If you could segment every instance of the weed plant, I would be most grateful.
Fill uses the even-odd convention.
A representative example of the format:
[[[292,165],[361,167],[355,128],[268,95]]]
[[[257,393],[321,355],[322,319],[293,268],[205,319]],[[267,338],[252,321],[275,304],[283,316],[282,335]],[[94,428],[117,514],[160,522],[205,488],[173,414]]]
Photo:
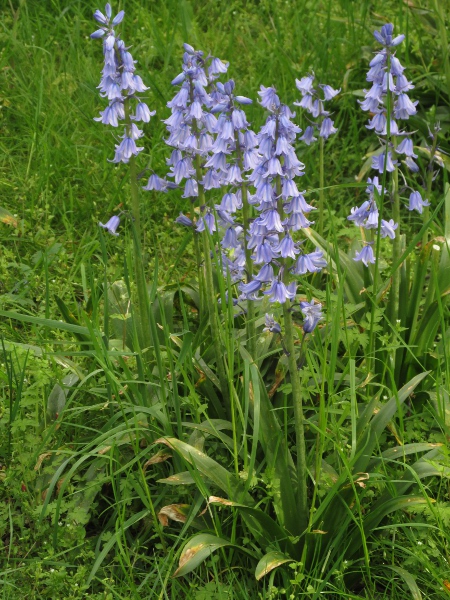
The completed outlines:
[[[448,183],[450,76],[446,11],[438,1],[369,3],[296,1],[194,2],[183,0],[98,7],[84,1],[21,2],[2,7],[0,90],[1,166],[0,401],[0,579],[3,598],[267,599],[320,598],[446,598],[450,592],[450,520],[448,439],[450,434],[450,189]],[[97,95],[102,56],[106,65]]]

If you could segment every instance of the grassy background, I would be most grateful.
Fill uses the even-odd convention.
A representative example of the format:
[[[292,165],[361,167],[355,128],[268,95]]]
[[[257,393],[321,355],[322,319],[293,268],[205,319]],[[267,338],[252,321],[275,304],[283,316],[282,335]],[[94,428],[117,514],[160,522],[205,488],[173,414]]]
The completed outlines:
[[[72,307],[86,303],[91,289],[103,278],[103,256],[98,221],[105,222],[113,212],[128,205],[127,167],[109,164],[114,146],[113,130],[92,120],[105,105],[96,92],[102,64],[101,43],[88,37],[95,28],[92,12],[98,7],[84,1],[20,0],[2,3],[0,26],[0,205],[14,215],[18,226],[0,222],[0,309],[18,311],[34,316],[60,319],[54,293]],[[286,104],[299,98],[294,81],[314,69],[320,81],[343,89],[335,106],[335,123],[340,132],[327,143],[326,186],[353,183],[363,165],[365,154],[376,148],[376,139],[365,127],[366,115],[357,110],[357,101],[366,85],[365,72],[374,48],[372,31],[388,21],[407,37],[398,53],[416,87],[411,97],[419,100],[420,112],[411,124],[425,140],[428,122],[440,121],[443,129],[440,147],[448,151],[450,81],[445,76],[448,67],[447,46],[436,4],[430,1],[406,2],[269,0],[253,1],[194,0],[132,1],[120,3],[127,14],[120,31],[138,63],[138,72],[149,87],[148,105],[158,113],[145,129],[145,151],[139,156],[140,168],[166,173],[163,119],[170,115],[166,105],[173,92],[170,82],[179,71],[183,41],[230,62],[229,75],[235,79],[238,93],[255,99],[260,85],[275,85]],[[48,520],[38,525],[34,522],[42,504],[34,468],[44,444],[41,419],[49,392],[67,366],[49,329],[4,318],[0,328],[7,343],[22,343],[44,348],[44,352],[27,355],[16,345],[15,382],[12,386],[7,358],[2,365],[3,416],[7,410],[8,391],[26,377],[10,449],[15,460],[2,470],[4,490],[0,521],[3,544],[0,548],[2,598],[196,598],[284,598],[282,591],[268,593],[264,583],[257,585],[231,554],[226,557],[229,567],[225,575],[215,560],[193,577],[191,591],[186,581],[170,581],[179,548],[189,534],[172,528],[164,538],[128,555],[120,552],[87,589],[83,587],[104,537],[98,542],[97,532],[107,530],[100,508],[107,512],[108,498],[101,502],[96,520],[69,527],[60,535],[62,549],[49,549],[53,525]],[[194,272],[191,247],[174,263],[182,235],[172,221],[187,204],[174,192],[164,195],[142,192],[147,268],[151,274],[157,254],[162,283],[172,266],[171,277],[190,278]],[[441,531],[402,533],[402,546],[397,548],[388,535],[382,538],[377,552],[417,565],[422,562],[432,574],[426,584],[429,597],[445,598],[448,532],[444,521]],[[74,410],[94,406],[88,426],[74,416],[72,428],[55,434],[52,447],[83,448],[89,433],[105,426],[100,392],[76,398]],[[346,243],[356,234],[344,221],[349,209],[358,202],[359,189],[342,187],[327,194],[327,204],[342,228],[339,234]],[[106,277],[111,281],[122,278],[126,236],[106,240],[109,257]],[[304,188],[318,187],[318,149],[301,147],[298,153],[306,165]],[[421,409],[411,414],[404,427],[413,440],[424,416]],[[247,114],[257,130],[264,116],[256,101]],[[393,586],[377,597],[407,597],[406,588]],[[435,183],[435,201],[442,195],[446,172]],[[335,597],[367,598],[362,581],[360,595],[348,596],[336,586]],[[414,229],[420,218],[407,214],[406,221]],[[442,234],[442,221],[438,219],[433,226],[435,235]],[[136,491],[120,490],[132,504]],[[430,580],[437,589],[432,597]]]

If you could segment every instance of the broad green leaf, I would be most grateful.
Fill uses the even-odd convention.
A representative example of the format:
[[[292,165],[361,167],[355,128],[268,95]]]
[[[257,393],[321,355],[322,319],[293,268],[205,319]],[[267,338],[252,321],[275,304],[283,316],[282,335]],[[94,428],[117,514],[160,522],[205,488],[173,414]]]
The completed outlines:
[[[260,560],[256,568],[255,572],[255,576],[258,581],[274,569],[286,563],[293,562],[293,559],[285,556],[285,555],[279,552],[269,552]]]
[[[67,396],[71,388],[79,381],[79,377],[74,373],[69,373],[62,381],[62,385],[56,383],[49,395],[47,403],[47,413],[50,419],[56,420],[63,411],[65,406]]]
[[[196,448],[173,437],[160,438],[154,443],[162,443],[173,449],[184,458],[187,462],[193,466],[205,477],[209,478],[216,485],[235,501],[244,503],[246,505],[252,506],[256,503],[251,496],[245,491],[245,487],[243,482],[218,463]]]
[[[400,510],[408,510],[410,506],[423,505],[428,505],[430,501],[429,499],[422,496],[398,496],[400,497],[391,498],[385,502],[376,507],[372,506],[370,512],[366,517],[363,524],[366,535],[370,534],[378,525],[384,517],[393,512]]]
[[[192,348],[193,336],[192,332],[186,332],[183,336],[179,354],[177,360],[176,367],[175,365],[175,370],[178,370],[183,364],[185,360],[187,354]],[[171,338],[178,346],[178,341],[175,341],[175,337],[179,341],[181,339],[177,336],[172,335]]]
[[[178,577],[186,575],[200,565],[204,560],[208,559],[213,552],[220,548],[227,546],[235,546],[228,541],[210,534],[198,534],[189,540],[183,548],[179,561],[179,566],[172,577]]]
[[[255,415],[255,407],[259,405],[259,435],[262,448],[269,468],[273,469],[274,479],[278,484],[278,488],[273,488],[275,509],[277,513],[278,520],[283,527],[293,535],[299,535],[303,532],[298,530],[297,502],[295,497],[296,475],[294,464],[289,450],[286,446],[286,441],[278,420],[274,412],[263,381],[260,372],[244,348],[240,348],[242,356],[250,365],[250,382],[243,382],[249,386],[250,392],[249,396],[251,412]]]
[[[391,498],[376,507],[372,506],[365,518],[363,524],[364,534],[366,538],[375,530],[384,517],[393,512],[400,510],[408,510],[411,506],[424,505],[428,505],[430,501],[428,498],[421,496],[401,496],[399,497]],[[360,552],[362,543],[362,535],[358,527],[350,537],[348,555],[348,559]]]
[[[401,458],[406,455],[428,451],[435,448],[441,447],[444,445],[440,443],[420,443],[416,443],[406,444],[402,446],[398,446],[394,447],[382,452],[381,456],[385,459],[394,459]]]
[[[234,508],[245,515],[247,524],[251,524],[254,535],[259,539],[260,545],[277,545],[290,555],[294,557],[295,549],[288,536],[288,532],[267,514],[259,508],[251,507],[219,497],[211,496],[208,500],[208,504],[217,504]]]

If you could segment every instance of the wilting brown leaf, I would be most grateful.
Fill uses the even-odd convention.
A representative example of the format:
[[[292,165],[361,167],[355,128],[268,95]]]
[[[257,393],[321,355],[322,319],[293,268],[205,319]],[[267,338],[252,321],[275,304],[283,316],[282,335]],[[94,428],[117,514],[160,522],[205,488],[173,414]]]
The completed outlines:
[[[43,461],[47,458],[51,456],[52,454],[51,452],[47,452],[42,454],[38,457],[38,459],[36,465],[34,466],[34,470],[37,471],[41,466]]]
[[[18,227],[18,219],[7,210],[1,207],[0,208],[0,221],[8,225],[10,225],[14,227]]]
[[[144,463],[143,467],[144,471],[151,465],[160,463],[165,461],[172,457],[172,454],[161,450],[157,452],[157,453]]]
[[[227,506],[233,506],[235,503],[231,501],[220,497],[210,496],[208,500],[208,503],[214,503],[221,504]]]
[[[187,514],[189,510],[189,505],[185,504],[172,504],[164,507],[160,510],[157,516],[159,521],[163,527],[167,526],[169,522],[169,519],[179,522],[185,523],[187,518]]]

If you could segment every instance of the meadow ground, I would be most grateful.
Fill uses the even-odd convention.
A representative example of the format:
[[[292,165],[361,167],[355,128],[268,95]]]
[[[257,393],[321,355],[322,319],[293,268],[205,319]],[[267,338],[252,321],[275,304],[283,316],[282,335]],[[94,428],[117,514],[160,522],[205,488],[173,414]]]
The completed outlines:
[[[192,232],[173,223],[180,211],[200,216],[179,190],[139,192],[141,241],[130,215],[133,190],[128,164],[113,164],[115,130],[93,120],[108,102],[98,94],[102,57],[101,41],[88,37],[97,28],[91,14],[99,7],[84,0],[16,0],[0,6],[0,579],[1,599],[137,599],[238,600],[309,598],[444,599],[450,597],[450,518],[448,441],[450,433],[450,193],[448,184],[450,111],[449,4],[442,0],[360,0],[127,0],[112,8],[126,10],[120,29],[147,87],[146,102],[157,114],[143,126],[142,151],[137,158],[138,183],[145,184],[151,172],[166,176],[168,101],[174,96],[172,81],[180,71],[184,41],[227,62],[238,93],[254,100],[243,108],[257,133],[268,115],[257,101],[260,86],[275,86],[282,102],[290,106],[302,97],[294,81],[314,72],[319,80],[341,91],[329,104],[337,133],[321,144],[294,143],[306,171],[297,184],[314,207],[324,202],[323,222],[306,230],[308,251],[320,246],[328,262],[324,271],[301,276],[300,300],[322,302],[324,315],[315,331],[303,333],[301,312],[294,313],[293,352],[285,350],[290,338],[264,329],[266,311],[287,328],[288,314],[266,300],[252,313],[245,300],[236,308],[227,300],[237,289],[222,273],[216,237],[207,238],[201,260]],[[367,178],[382,137],[366,127],[368,113],[361,110],[369,62],[380,48],[372,34],[388,22],[406,39],[395,51],[414,87],[409,93],[418,109],[403,125],[413,133],[419,174],[380,171],[387,220],[401,208],[398,242],[374,234],[377,262],[368,269],[352,259],[360,246],[361,229],[347,219],[351,208],[364,202]],[[301,468],[307,471],[307,534],[297,529]],[[414,184],[431,203],[422,213],[405,210]],[[111,236],[97,225],[122,211],[120,236]],[[212,252],[211,286],[219,309],[207,308],[209,248]],[[311,116],[298,109],[294,120],[304,131]],[[296,404],[295,381],[299,378],[303,406]],[[148,285],[142,302],[141,266]],[[213,189],[207,201],[221,203]]]

